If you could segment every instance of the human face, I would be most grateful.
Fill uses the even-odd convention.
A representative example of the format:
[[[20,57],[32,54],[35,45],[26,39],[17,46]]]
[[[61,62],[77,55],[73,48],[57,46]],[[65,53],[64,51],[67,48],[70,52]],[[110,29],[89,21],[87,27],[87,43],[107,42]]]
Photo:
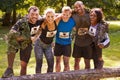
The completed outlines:
[[[28,14],[28,18],[30,23],[35,24],[37,22],[39,15],[39,11],[38,10],[34,11],[32,8]]]
[[[76,12],[80,14],[80,15],[84,13],[84,5],[80,4],[81,3],[76,3],[74,6],[75,13]]]
[[[67,22],[69,19],[71,15],[71,12],[69,11],[63,11],[62,14],[62,20],[65,22]]]
[[[52,12],[48,12],[46,15],[46,19],[48,23],[53,23],[54,22],[55,14]]]
[[[97,16],[95,12],[93,11],[90,12],[90,17],[91,23],[92,25],[96,25],[97,23]]]

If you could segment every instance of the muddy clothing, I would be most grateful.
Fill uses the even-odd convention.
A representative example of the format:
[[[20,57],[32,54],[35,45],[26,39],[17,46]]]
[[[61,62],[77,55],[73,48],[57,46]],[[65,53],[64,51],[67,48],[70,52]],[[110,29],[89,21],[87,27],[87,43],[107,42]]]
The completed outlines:
[[[42,29],[42,32],[39,38],[36,40],[34,49],[36,62],[36,73],[41,73],[42,69],[41,70],[42,66],[43,60],[43,55],[45,55],[47,62],[48,68],[47,69],[47,73],[52,72],[53,72],[54,66],[54,58],[52,48],[51,42],[52,43],[57,31],[57,26],[55,22],[54,21],[55,27],[55,29],[50,31],[51,30],[49,30],[47,25],[46,24],[45,29]]]
[[[111,41],[109,40],[108,32],[110,32],[108,31],[108,24],[106,22],[101,22],[97,25],[97,28],[96,28],[96,34],[95,37],[93,38],[93,40],[96,43],[96,46],[97,44],[102,43],[106,45]],[[107,41],[106,43],[103,42]],[[107,40],[108,40],[108,41]]]
[[[102,57],[102,47],[101,49],[98,45],[99,43],[103,43],[105,47],[108,47],[110,43],[110,40],[108,34],[108,29],[109,31],[108,26],[109,25],[105,22],[101,22],[99,23],[94,27],[96,27],[95,36],[92,36],[93,40],[93,45],[92,43],[93,47],[92,45],[93,51],[93,56],[94,64],[94,68],[98,68],[99,69],[103,68],[103,59],[102,61],[98,59]],[[91,27],[93,26],[89,26]],[[90,28],[90,29],[91,29],[92,28]]]
[[[75,45],[82,47],[90,45],[92,42],[92,38],[87,34],[90,26],[90,21],[89,14],[87,13],[84,15],[80,16],[80,15],[76,13],[75,12],[72,16],[76,23],[76,27],[75,25],[76,29],[75,40]]]
[[[90,18],[88,13],[83,14],[85,15],[80,16],[80,15],[76,13],[75,12],[72,16],[76,23],[76,27],[75,25],[76,29],[75,40],[74,45],[73,52],[72,56],[75,58],[81,58],[82,57],[86,59],[90,59],[92,56],[92,50],[91,46],[92,42],[92,38],[91,37],[88,33],[90,25]]]
[[[57,56],[63,56],[61,55],[69,57],[71,56],[71,44],[72,40],[71,35],[72,29],[73,29],[75,25],[75,20],[74,22],[73,18],[68,18],[70,19],[66,22],[65,22],[62,20],[60,20],[59,25],[58,23],[56,38],[55,42],[54,55]]]
[[[25,49],[28,45],[32,43],[31,39],[30,36],[31,38],[30,31],[32,27],[40,25],[41,21],[40,20],[36,22],[38,23],[34,24],[30,24],[28,21],[27,17],[25,17],[23,18],[18,20],[15,25],[13,25],[10,31],[7,35],[8,37],[7,41],[8,45],[8,48],[7,53],[15,53],[19,50],[17,49]],[[19,41],[17,41],[17,37],[23,37],[23,40]]]
[[[91,45],[82,47],[78,46],[74,44],[73,52],[72,56],[75,58],[79,58],[84,57],[86,59],[91,59],[92,55],[92,49]]]
[[[66,45],[62,45],[57,43],[55,43],[54,54],[54,56],[63,56],[61,55],[68,57],[72,56],[71,55],[72,47],[71,49],[71,44]]]
[[[93,42],[95,46],[98,51],[94,52],[97,53],[98,53],[99,57],[102,57],[102,53],[102,49],[98,47],[99,42],[100,43],[102,43],[106,46],[107,45],[109,45],[110,41],[108,34],[109,30],[108,32],[109,28],[108,30],[108,24],[105,22],[101,22],[97,24],[96,29],[96,34],[93,38]],[[95,51],[95,50],[96,49],[92,50]],[[99,51],[100,49],[101,51]]]
[[[46,24],[45,29],[42,29],[42,32],[40,37],[41,41],[42,41],[46,44],[51,44],[53,41],[53,39],[56,34],[57,30],[57,26],[56,22],[54,22],[55,26],[55,30],[49,31],[47,26]]]

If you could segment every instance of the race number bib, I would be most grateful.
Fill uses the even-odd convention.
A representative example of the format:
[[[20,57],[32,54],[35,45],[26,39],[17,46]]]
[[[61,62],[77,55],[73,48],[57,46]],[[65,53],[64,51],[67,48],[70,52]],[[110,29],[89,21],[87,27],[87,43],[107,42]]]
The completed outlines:
[[[69,32],[60,32],[59,35],[60,38],[69,38]]]
[[[39,29],[40,26],[36,26],[31,28],[31,33],[29,34],[33,35],[37,33]]]
[[[79,36],[87,34],[88,30],[88,28],[79,28],[78,31],[78,35],[81,35]]]
[[[95,36],[96,34],[96,29],[92,27],[89,28],[89,33],[91,36]]]
[[[46,35],[46,37],[54,37],[55,36],[57,31],[49,31],[51,32],[48,31]]]

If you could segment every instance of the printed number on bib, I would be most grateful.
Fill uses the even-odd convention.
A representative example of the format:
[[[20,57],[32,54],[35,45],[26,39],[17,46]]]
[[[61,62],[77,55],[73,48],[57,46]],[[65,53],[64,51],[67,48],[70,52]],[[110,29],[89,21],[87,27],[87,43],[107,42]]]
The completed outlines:
[[[54,37],[55,36],[57,31],[50,31],[52,32],[47,32],[46,37]]]
[[[59,35],[60,38],[69,38],[69,32],[60,32]]]
[[[95,36],[96,34],[96,29],[92,27],[90,27],[89,32],[89,33],[91,36]]]
[[[88,28],[79,28],[78,31],[78,35],[81,35],[79,36],[87,34],[88,30]]]

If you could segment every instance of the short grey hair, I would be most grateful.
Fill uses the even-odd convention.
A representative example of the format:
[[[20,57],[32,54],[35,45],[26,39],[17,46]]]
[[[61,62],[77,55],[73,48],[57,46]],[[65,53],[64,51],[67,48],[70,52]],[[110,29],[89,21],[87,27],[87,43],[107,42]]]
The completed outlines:
[[[39,13],[39,8],[36,6],[30,6],[28,10],[28,14],[32,9],[34,11],[38,11]]]

